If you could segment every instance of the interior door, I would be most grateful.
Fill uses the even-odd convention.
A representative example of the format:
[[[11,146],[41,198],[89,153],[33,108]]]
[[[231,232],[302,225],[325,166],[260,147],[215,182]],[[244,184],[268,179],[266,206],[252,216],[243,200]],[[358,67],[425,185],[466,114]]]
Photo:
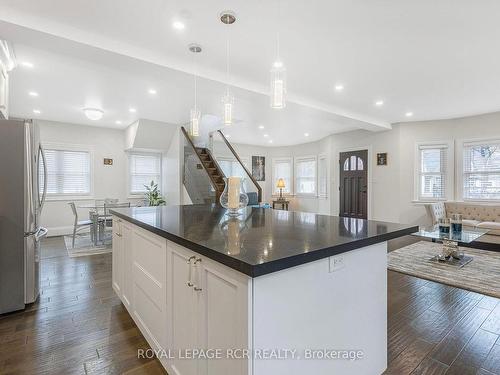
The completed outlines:
[[[339,216],[367,219],[367,206],[368,188],[367,184],[368,172],[368,165],[367,161],[368,153],[367,149],[340,153],[340,206]]]

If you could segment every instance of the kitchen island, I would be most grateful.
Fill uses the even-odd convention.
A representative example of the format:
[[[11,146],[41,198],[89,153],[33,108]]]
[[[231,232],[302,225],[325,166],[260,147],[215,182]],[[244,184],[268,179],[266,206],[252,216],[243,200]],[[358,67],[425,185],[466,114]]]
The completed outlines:
[[[219,375],[323,374],[370,375],[383,373],[387,363],[387,278],[386,263],[387,241],[418,231],[415,226],[322,215],[257,208],[245,208],[239,218],[229,218],[222,207],[209,205],[178,206],[113,209],[113,287],[159,359],[170,375],[208,374]]]

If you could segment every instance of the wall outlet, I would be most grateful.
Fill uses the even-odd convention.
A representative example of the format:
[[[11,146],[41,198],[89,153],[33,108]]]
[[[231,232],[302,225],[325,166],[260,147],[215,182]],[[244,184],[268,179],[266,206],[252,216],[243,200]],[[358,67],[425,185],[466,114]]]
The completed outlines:
[[[330,273],[338,271],[344,268],[345,266],[345,259],[344,255],[340,255],[338,256],[334,256],[329,258],[329,271]]]

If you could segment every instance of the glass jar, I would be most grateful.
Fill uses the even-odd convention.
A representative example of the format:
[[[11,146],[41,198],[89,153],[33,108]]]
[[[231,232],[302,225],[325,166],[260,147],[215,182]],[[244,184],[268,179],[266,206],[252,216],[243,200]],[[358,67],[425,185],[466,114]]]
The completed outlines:
[[[447,218],[440,218],[438,221],[439,232],[442,234],[449,234],[450,232],[450,220]]]
[[[227,215],[234,217],[238,216],[242,213],[240,210],[248,205],[249,199],[244,189],[243,179],[239,177],[230,177],[224,179],[225,185],[224,191],[220,197],[220,203],[223,207],[227,209]]]
[[[451,224],[451,228],[452,232],[458,233],[462,232],[462,215],[460,214],[452,214],[450,220]]]

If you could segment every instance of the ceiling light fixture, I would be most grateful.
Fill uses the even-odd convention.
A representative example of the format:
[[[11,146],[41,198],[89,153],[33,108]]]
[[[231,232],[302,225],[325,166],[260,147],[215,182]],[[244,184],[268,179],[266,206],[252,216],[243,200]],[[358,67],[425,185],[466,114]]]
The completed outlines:
[[[87,118],[93,121],[101,120],[104,114],[104,111],[100,109],[96,108],[84,108],[83,110]]]
[[[407,117],[412,117],[413,116],[413,112],[408,112],[404,115]]]
[[[379,100],[375,102],[375,105],[379,107],[384,105],[384,101],[383,100]]]
[[[280,57],[280,43],[279,22],[278,24],[277,36],[276,41],[277,57],[270,71],[270,104],[271,108],[281,109],[286,107],[286,69],[283,62]],[[280,20],[281,14],[281,5],[280,0],[278,0],[278,15],[277,19]]]
[[[122,124],[122,121],[118,120],[117,121],[116,119],[115,124],[120,125]]]
[[[41,111],[37,109],[34,109],[33,112],[35,114],[41,114]]]
[[[199,52],[200,54],[202,50],[201,45],[193,44],[188,45],[189,51],[193,53],[194,77],[194,107],[190,111],[190,126],[191,136],[195,137],[199,136],[199,131],[201,116],[201,112],[197,106],[197,81],[196,62],[195,57]]]
[[[304,133],[305,138],[306,137],[309,137],[309,133]]]
[[[34,97],[38,97],[39,95],[37,92],[31,91],[29,92],[29,96]]]
[[[264,125],[259,125],[258,128],[262,130],[263,129],[265,128]]]
[[[337,84],[336,86],[335,84],[335,90],[339,92],[343,90],[344,88],[345,87],[341,84]]]
[[[234,97],[230,90],[230,84],[229,61],[229,29],[228,27],[226,37],[226,90],[225,94],[222,99],[223,107],[223,125],[232,125],[233,122],[232,117],[233,113]],[[228,10],[221,13],[220,18],[221,22],[228,26],[232,24],[236,21],[236,17],[234,12]]]
[[[31,68],[30,69],[34,67],[34,64],[30,62],[26,61],[25,61],[21,63],[22,66],[27,68]]]
[[[273,140],[269,140],[268,143],[273,143]]]
[[[185,24],[181,21],[177,21],[179,20],[172,22],[172,27],[176,30],[181,31],[185,29]]]
[[[268,137],[268,134],[265,134],[262,136],[267,137]]]
[[[157,94],[157,90],[155,89],[150,89],[149,88],[148,93],[152,95],[156,95]]]
[[[129,107],[129,112],[132,113],[136,113],[137,112],[136,108],[132,108],[134,107],[130,108]]]

